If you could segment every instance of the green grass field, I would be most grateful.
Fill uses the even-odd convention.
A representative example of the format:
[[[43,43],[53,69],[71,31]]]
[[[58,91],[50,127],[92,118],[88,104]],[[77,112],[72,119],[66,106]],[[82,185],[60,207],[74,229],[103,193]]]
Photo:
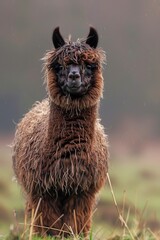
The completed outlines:
[[[120,214],[124,222],[120,221],[118,213],[108,182],[98,197],[98,201],[93,218],[93,224],[90,236],[90,240],[94,239],[96,240],[101,239],[105,240],[110,239],[118,240],[119,239],[140,239],[145,240],[160,239],[160,205],[159,201],[160,197],[160,173],[159,169],[160,163],[146,162],[138,157],[131,157],[127,159],[116,159],[110,160],[110,169],[109,174]],[[11,156],[7,148],[1,148],[0,151],[0,239],[6,239],[11,240],[22,239],[20,236],[18,239],[17,234],[23,234],[24,212],[24,200],[23,195],[19,187],[14,178],[12,169]],[[39,240],[41,238],[32,238],[35,240]],[[73,236],[75,240],[80,238]],[[29,237],[24,238],[29,240]]]

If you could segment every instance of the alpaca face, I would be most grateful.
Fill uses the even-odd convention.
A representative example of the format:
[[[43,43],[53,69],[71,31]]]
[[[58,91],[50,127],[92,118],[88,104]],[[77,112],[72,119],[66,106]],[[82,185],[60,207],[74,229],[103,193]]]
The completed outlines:
[[[58,85],[64,95],[69,95],[74,98],[77,97],[79,97],[87,93],[88,91],[92,86],[94,82],[94,73],[96,69],[97,66],[96,63],[90,63],[84,62],[81,65],[73,63],[70,63],[65,66],[61,65],[62,64],[57,63],[53,65],[53,68],[57,76],[57,79]]]
[[[77,40],[76,42],[72,42],[71,39],[65,41],[61,35],[58,28],[56,28],[53,33],[52,39],[54,47],[54,49],[46,53],[44,58],[45,62],[45,69],[47,88],[50,98],[55,104],[63,108],[70,109],[76,109],[76,111],[87,107],[92,106],[99,101],[100,97],[102,96],[103,88],[102,63],[103,64],[105,60],[105,54],[103,50],[97,47],[98,41],[98,34],[94,28],[90,28],[90,31],[86,39],[82,40]]]

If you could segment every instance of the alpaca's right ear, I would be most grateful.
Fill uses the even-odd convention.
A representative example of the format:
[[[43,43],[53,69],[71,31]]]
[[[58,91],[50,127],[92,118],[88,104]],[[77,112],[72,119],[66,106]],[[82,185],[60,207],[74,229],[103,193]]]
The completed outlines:
[[[59,31],[59,27],[56,27],[54,31],[53,30],[52,39],[53,44],[56,49],[63,46],[65,43],[65,42]]]

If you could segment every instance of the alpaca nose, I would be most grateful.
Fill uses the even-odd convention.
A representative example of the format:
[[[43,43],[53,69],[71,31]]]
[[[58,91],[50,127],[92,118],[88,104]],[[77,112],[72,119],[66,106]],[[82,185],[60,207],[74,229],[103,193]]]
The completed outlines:
[[[74,81],[80,78],[80,76],[79,72],[75,71],[71,71],[73,72],[69,73],[68,78]]]
[[[71,65],[69,70],[68,77],[68,82],[67,84],[69,88],[79,88],[81,84],[81,80],[80,69],[78,65]]]

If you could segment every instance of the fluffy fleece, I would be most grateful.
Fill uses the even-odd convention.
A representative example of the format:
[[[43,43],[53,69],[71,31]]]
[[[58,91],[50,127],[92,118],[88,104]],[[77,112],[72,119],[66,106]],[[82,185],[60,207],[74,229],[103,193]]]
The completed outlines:
[[[95,204],[96,194],[106,182],[106,173],[108,169],[108,149],[107,138],[98,116],[99,101],[102,95],[103,87],[102,67],[105,57],[104,51],[90,47],[85,41],[78,40],[77,42],[68,41],[61,47],[57,49],[49,51],[44,58],[44,66],[48,97],[41,102],[36,103],[33,107],[24,117],[18,125],[14,140],[13,155],[13,165],[16,176],[26,195],[26,211],[36,210],[38,204],[39,205],[36,218],[34,222],[34,232],[44,236],[44,234],[69,236],[71,233],[69,229],[71,227],[73,233],[87,235],[90,229],[93,209]],[[70,61],[74,61],[76,64],[83,65],[86,61],[90,63],[96,63],[97,67],[93,77],[95,81],[85,95],[77,98],[73,98],[69,95],[64,95],[57,83],[57,76],[51,65],[56,61],[65,66]]]

